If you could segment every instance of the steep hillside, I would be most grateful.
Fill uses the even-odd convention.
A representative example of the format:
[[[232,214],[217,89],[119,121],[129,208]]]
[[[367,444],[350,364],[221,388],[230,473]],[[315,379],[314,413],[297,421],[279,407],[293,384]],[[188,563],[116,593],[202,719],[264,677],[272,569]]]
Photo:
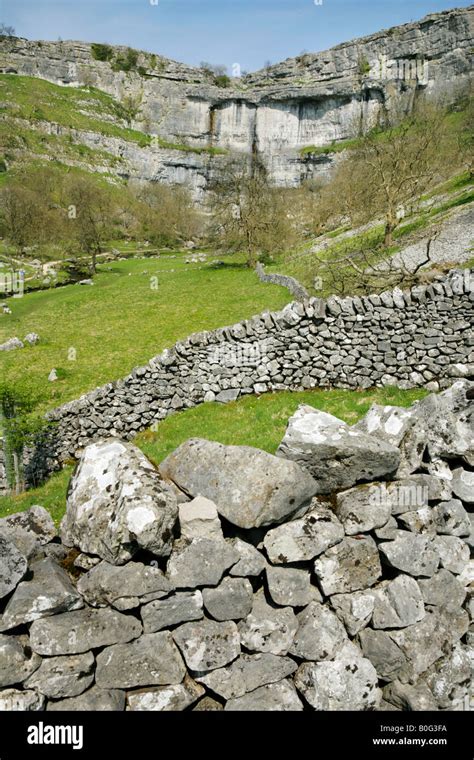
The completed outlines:
[[[0,75],[0,147],[4,170],[19,161],[50,160],[121,178],[169,182],[176,181],[178,169],[192,177],[195,170],[200,171],[204,158],[225,153],[216,148],[201,148],[172,143],[158,136],[151,136],[131,127],[130,106],[93,87],[69,88],[51,83],[42,79],[9,73]],[[203,186],[205,181],[198,172],[191,183],[196,189]]]
[[[421,92],[453,98],[469,83],[474,35],[474,6],[430,15],[419,22],[398,27],[343,44],[322,53],[304,55],[242,78],[216,77],[208,70],[196,69],[149,53],[78,42],[41,42],[12,38],[1,39],[0,73],[44,79],[73,94],[73,88],[96,88],[76,92],[69,97],[87,102],[79,104],[78,114],[100,110],[100,118],[80,119],[65,123],[43,108],[44,118],[33,115],[35,129],[111,154],[123,161],[122,173],[144,179],[160,179],[166,182],[189,182],[198,198],[225,151],[258,152],[265,162],[275,184],[296,185],[304,178],[330,170],[340,142],[351,138],[357,128],[402,107],[406,109]],[[142,143],[135,133],[147,134]],[[109,102],[98,90],[111,96]],[[110,130],[96,122],[109,123]]]

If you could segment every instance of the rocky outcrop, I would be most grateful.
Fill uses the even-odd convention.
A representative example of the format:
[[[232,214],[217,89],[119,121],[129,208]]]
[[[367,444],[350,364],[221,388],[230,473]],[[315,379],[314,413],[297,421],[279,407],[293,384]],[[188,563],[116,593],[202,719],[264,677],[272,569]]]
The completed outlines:
[[[225,711],[468,710],[473,655],[473,488],[474,428],[457,427],[474,412],[474,382],[464,381],[405,410],[374,406],[358,426],[348,427],[334,417],[327,429],[321,426],[320,412],[303,407],[304,433],[309,445],[300,466],[285,458],[285,445],[276,458],[247,447],[224,447],[212,456],[217,444],[200,441],[190,480],[190,452],[198,443],[181,446],[161,466],[162,476],[174,478],[167,483],[132,445],[112,440],[88,447],[72,480],[63,526],[70,548],[62,543],[39,506],[0,523],[0,710]],[[123,533],[124,497],[142,503],[134,478],[156,483],[147,506],[160,514],[165,487],[181,505],[170,514],[170,557],[162,556],[163,523],[155,519],[149,525],[149,541],[141,543],[142,522],[134,518]],[[406,413],[424,446],[421,458],[406,460],[402,477],[395,473],[410,426],[402,425]],[[324,477],[324,470],[339,470],[351,434],[364,445],[350,461],[349,482]],[[377,445],[391,456],[383,469],[370,470]],[[109,550],[111,532],[118,546],[112,562],[102,558]],[[324,467],[319,470],[325,435],[328,440]],[[278,509],[266,509],[278,493]],[[334,435],[337,424],[342,433],[338,442]],[[312,495],[319,484],[324,495]],[[207,487],[207,498],[196,494]],[[294,439],[294,419],[288,425]]]
[[[250,154],[257,149],[276,184],[292,186],[308,177],[327,173],[333,164],[334,153],[301,149],[325,147],[353,136],[356,124],[369,124],[396,108],[409,108],[420,92],[454,98],[469,80],[473,39],[473,6],[430,15],[422,20],[339,45],[329,51],[302,55],[250,75],[219,83],[211,73],[140,51],[128,71],[120,70],[117,60],[127,56],[127,48],[114,48],[98,61],[90,44],[77,42],[40,42],[4,37],[1,42],[0,71],[38,77],[67,86],[93,85],[121,100],[130,96],[139,106],[133,121],[133,127],[171,142],[199,148],[216,148]],[[190,181],[198,196],[213,164],[221,160],[208,154],[192,155],[181,153],[181,160],[165,151],[155,165],[156,174],[171,182]],[[129,173],[137,177],[144,169],[142,151],[136,150],[136,156],[129,155]]]
[[[394,385],[402,388],[423,387],[433,391],[451,385],[453,378],[474,376],[472,320],[473,272],[453,270],[448,276],[439,278],[431,284],[364,297],[316,299],[290,304],[282,312],[266,313],[229,327],[190,336],[120,381],[106,385],[50,413],[49,418],[54,424],[48,467],[75,456],[91,441],[110,436],[130,439],[140,430],[147,429],[174,412],[208,402],[229,402],[253,393],[318,387],[361,388]],[[418,457],[416,433],[409,433],[410,424],[403,412],[389,416],[385,425],[384,441],[367,464],[376,478],[384,468],[406,470],[406,465]],[[334,488],[338,482],[349,487],[351,465],[363,466],[357,448],[365,455],[364,432],[371,432],[377,420],[371,420],[364,429],[351,431],[352,464],[345,459],[324,474]],[[328,436],[322,436],[324,457],[333,457]],[[38,461],[33,451],[28,467],[34,471]],[[447,431],[451,439],[464,440],[463,435]],[[469,420],[456,423],[459,430],[469,427]],[[398,461],[392,449],[395,444],[401,453]],[[41,462],[46,458],[42,440]],[[301,462],[306,456],[302,453],[294,458]],[[189,492],[197,496],[194,482]],[[322,422],[324,415],[314,412]],[[212,499],[218,497],[201,491]],[[440,420],[443,411],[436,411]]]

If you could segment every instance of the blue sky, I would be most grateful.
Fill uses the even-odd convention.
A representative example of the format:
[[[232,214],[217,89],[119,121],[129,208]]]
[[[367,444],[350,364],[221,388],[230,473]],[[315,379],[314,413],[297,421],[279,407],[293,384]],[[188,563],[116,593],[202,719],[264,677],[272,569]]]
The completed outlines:
[[[299,54],[303,51],[314,52],[328,48],[335,44],[385,28],[418,19],[429,13],[456,7],[466,7],[469,2],[442,0],[321,0],[270,0],[0,0],[0,20],[15,27],[17,35],[35,39],[70,39],[121,44],[154,52],[195,65],[204,60],[229,66],[239,62],[242,69],[254,70],[262,67],[266,61],[276,62]]]

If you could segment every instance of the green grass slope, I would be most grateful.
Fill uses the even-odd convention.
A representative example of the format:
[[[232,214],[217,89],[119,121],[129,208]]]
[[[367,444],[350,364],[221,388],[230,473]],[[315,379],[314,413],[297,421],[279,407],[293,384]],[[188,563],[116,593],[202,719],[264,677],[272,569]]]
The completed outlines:
[[[232,324],[265,310],[279,310],[290,300],[287,289],[261,283],[253,271],[246,268],[238,257],[229,258],[226,266],[214,269],[209,265],[184,264],[184,255],[179,254],[174,258],[148,259],[131,259],[101,266],[92,286],[73,285],[26,294],[21,298],[8,300],[12,315],[0,314],[0,344],[15,335],[21,339],[29,332],[38,332],[42,341],[36,346],[0,354],[0,374],[10,382],[31,386],[40,397],[40,410],[46,410],[75,398],[99,385],[118,379],[191,333]],[[52,367],[58,370],[59,380],[52,383],[47,380]]]

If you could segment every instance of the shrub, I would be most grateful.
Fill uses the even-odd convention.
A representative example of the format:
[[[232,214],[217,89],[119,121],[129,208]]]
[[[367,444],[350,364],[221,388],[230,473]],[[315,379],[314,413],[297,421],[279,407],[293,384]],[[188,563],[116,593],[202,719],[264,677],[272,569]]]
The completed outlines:
[[[120,71],[128,72],[136,68],[137,63],[138,59],[138,52],[128,47],[126,54],[118,54],[112,66],[114,71]]]
[[[228,88],[231,84],[231,80],[229,76],[227,75],[222,75],[215,77],[215,82],[218,87],[224,88]]]
[[[359,74],[362,76],[366,75],[370,73],[371,67],[369,62],[365,57],[361,57],[359,60]]]
[[[91,49],[92,57],[96,60],[105,62],[111,60],[113,56],[113,50],[110,46],[105,44],[94,43],[91,45]]]

